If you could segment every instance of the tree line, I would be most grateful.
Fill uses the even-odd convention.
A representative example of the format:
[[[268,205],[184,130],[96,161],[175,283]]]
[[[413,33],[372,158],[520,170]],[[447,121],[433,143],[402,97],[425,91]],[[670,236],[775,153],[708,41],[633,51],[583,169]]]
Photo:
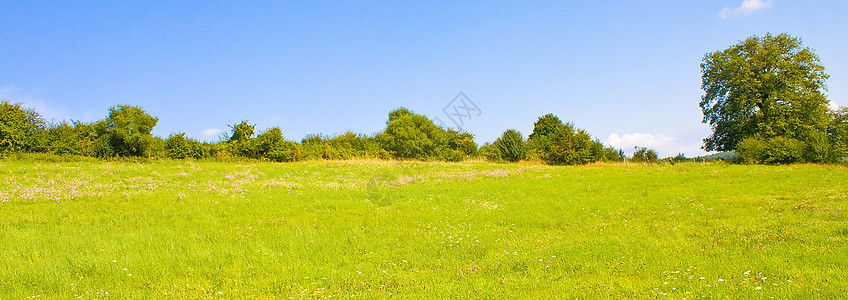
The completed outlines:
[[[3,100],[0,104],[0,154],[27,152],[92,156],[100,158],[137,157],[216,159],[243,158],[283,162],[320,159],[337,160],[360,158],[460,161],[470,158],[480,158],[500,162],[534,160],[553,165],[579,165],[602,161],[617,162],[628,160],[640,162],[659,162],[656,151],[638,146],[629,159],[621,149],[606,146],[583,130],[550,114],[539,117],[530,135],[526,137],[516,130],[506,130],[496,141],[478,146],[470,133],[440,127],[424,116],[401,107],[389,113],[385,129],[373,136],[350,132],[335,136],[310,135],[298,142],[286,140],[280,128],[272,127],[260,132],[247,121],[232,125],[230,133],[216,143],[201,142],[186,137],[184,133],[171,134],[167,139],[152,136],[151,132],[159,120],[134,105],[118,105],[110,108],[106,119],[91,123],[65,122],[47,125],[36,111]],[[797,38],[784,33],[779,35],[752,36],[724,50],[705,54],[701,64],[703,122],[710,126],[712,134],[704,140],[703,150],[723,152],[741,163],[783,164],[804,162],[827,163],[848,161],[848,108],[831,109],[825,93],[827,76],[817,55]],[[662,159],[669,162],[687,161],[684,155]]]
[[[578,165],[602,161],[619,162],[629,159],[645,162],[658,161],[655,150],[642,148],[632,158],[628,158],[621,149],[605,146],[582,129],[576,128],[573,123],[564,123],[551,113],[539,118],[527,140],[516,130],[507,130],[496,141],[479,146],[470,133],[437,126],[428,118],[405,108],[390,111],[384,130],[371,136],[350,131],[334,136],[309,135],[298,142],[285,139],[279,126],[257,131],[254,124],[244,121],[230,126],[230,132],[223,135],[219,142],[202,142],[188,137],[182,132],[172,134],[165,139],[151,134],[159,119],[137,106],[119,105],[110,108],[105,119],[89,123],[76,121],[47,124],[36,111],[3,100],[0,104],[0,154],[25,153],[46,153],[56,155],[88,156],[105,159],[134,157],[184,159],[215,159],[219,160],[248,159],[281,162],[309,160],[386,159],[412,159],[430,161],[460,161],[477,158],[498,162],[515,162],[523,160],[537,160],[554,165]]]

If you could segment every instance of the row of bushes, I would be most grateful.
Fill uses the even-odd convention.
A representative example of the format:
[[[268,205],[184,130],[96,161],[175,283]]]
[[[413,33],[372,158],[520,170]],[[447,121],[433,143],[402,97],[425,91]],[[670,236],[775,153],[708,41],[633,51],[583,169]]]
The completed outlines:
[[[175,133],[164,139],[150,134],[159,120],[138,107],[126,105],[113,106],[104,120],[90,123],[78,122],[45,123],[36,111],[3,101],[0,105],[0,153],[47,153],[61,155],[89,156],[98,158],[141,157],[184,159],[188,158],[201,159],[212,158],[220,160],[249,159],[283,162],[320,159],[331,160],[342,160],[358,158],[377,159],[406,159],[456,161],[479,157],[498,162],[514,162],[522,160],[538,160],[555,165],[575,165],[602,161],[619,162],[627,159],[622,150],[608,147],[571,123],[564,123],[557,117],[551,114],[540,117],[534,125],[534,130],[527,139],[515,130],[508,130],[494,142],[478,147],[470,133],[439,127],[426,117],[404,108],[391,111],[384,130],[372,136],[349,132],[334,137],[315,135],[308,136],[299,142],[286,140],[280,127],[273,127],[257,133],[254,126],[246,121],[231,126],[231,131],[218,142],[202,142],[186,137],[185,133]],[[643,148],[636,151],[632,161],[656,162],[656,152]]]

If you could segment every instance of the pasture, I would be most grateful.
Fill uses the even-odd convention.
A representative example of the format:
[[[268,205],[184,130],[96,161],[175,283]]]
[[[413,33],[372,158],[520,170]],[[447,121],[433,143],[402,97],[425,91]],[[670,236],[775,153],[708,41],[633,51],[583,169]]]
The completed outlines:
[[[223,163],[183,161],[54,163],[0,160],[0,298],[259,298],[432,298],[436,297],[617,298],[840,298],[848,294],[848,169],[841,165],[745,166],[721,164],[636,165],[596,165],[575,167],[511,164],[363,161],[276,163]]]

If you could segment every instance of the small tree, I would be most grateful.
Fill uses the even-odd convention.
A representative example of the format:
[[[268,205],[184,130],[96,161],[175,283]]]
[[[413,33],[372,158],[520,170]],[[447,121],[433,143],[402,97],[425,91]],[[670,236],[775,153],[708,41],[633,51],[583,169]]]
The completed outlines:
[[[457,131],[453,129],[448,129],[446,132],[447,143],[442,151],[442,159],[446,161],[460,161],[469,156],[475,155],[477,151],[477,145],[473,139],[473,135],[469,133]]]
[[[507,129],[492,145],[496,151],[498,159],[510,162],[516,162],[525,159],[527,155],[526,150],[526,144],[524,139],[520,132],[512,129]]]
[[[40,115],[33,110],[22,108],[20,103],[12,104],[5,100],[0,103],[0,154],[17,152],[36,151],[42,150],[46,143],[46,131],[44,128],[44,122]]]
[[[405,158],[430,159],[438,158],[442,149],[446,144],[446,134],[444,130],[436,125],[425,116],[415,114],[404,108],[393,111],[389,114],[390,118],[385,130],[377,136],[384,149],[398,158]]]
[[[534,128],[532,133],[528,137],[529,156],[532,158],[543,158],[550,153],[550,140],[556,132],[566,125],[556,116],[552,114],[547,114],[538,118],[538,119],[534,124]]]
[[[548,149],[543,157],[546,163],[554,165],[580,165],[598,161],[602,159],[604,151],[601,143],[597,141],[593,141],[588,133],[580,129],[576,129],[572,123],[569,123],[559,127],[550,138]]]
[[[111,147],[117,155],[124,156],[147,156],[154,140],[151,132],[158,122],[158,118],[151,116],[139,107],[127,105],[118,105],[109,109],[109,114],[106,119],[107,129],[106,129]]]
[[[610,162],[623,162],[626,157],[623,151],[623,150],[615,148],[611,146],[610,146],[602,148],[604,152],[603,161]]]
[[[255,125],[250,125],[247,121],[243,121],[240,123],[235,125],[231,125],[232,134],[227,142],[233,143],[246,142],[253,137]]]
[[[634,153],[631,159],[631,161],[635,162],[656,163],[659,161],[657,152],[655,150],[644,147],[634,147]]]

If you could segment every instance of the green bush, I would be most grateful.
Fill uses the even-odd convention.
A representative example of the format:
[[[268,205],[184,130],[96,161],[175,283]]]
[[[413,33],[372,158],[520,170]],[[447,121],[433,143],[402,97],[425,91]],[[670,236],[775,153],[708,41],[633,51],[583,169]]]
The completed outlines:
[[[632,162],[655,163],[659,161],[657,152],[655,150],[644,147],[635,147],[634,153],[631,159]]]
[[[524,139],[520,132],[512,129],[507,129],[492,145],[496,154],[496,159],[511,162],[516,162],[527,158],[527,147]]]
[[[283,140],[272,144],[270,148],[263,154],[263,158],[273,161],[278,162],[289,162],[298,161],[302,159],[300,148],[299,144],[294,142],[288,141]]]
[[[141,157],[150,156],[153,144],[155,141],[151,133],[152,130],[156,125],[159,119],[148,114],[139,107],[127,105],[118,105],[111,108],[106,119],[107,128],[106,131],[109,137],[109,141],[115,154],[125,157]]]
[[[46,148],[46,152],[59,155],[69,154],[72,155],[81,155],[85,153],[83,149],[81,132],[81,127],[71,125],[67,122],[61,122],[63,123],[53,124],[47,128],[47,132],[48,140]]]
[[[34,110],[21,107],[21,104],[12,104],[7,101],[2,101],[0,104],[0,153],[34,152],[43,151],[47,141],[47,134],[44,126],[44,122],[40,115]]]
[[[623,162],[626,157],[623,151],[623,150],[609,146],[603,148],[604,153],[603,156],[602,160],[606,162]]]
[[[835,160],[833,146],[825,132],[814,131],[809,133],[805,140],[806,147],[803,157],[807,162],[826,163]]]
[[[768,140],[768,145],[764,152],[764,162],[768,164],[787,164],[804,162],[804,155],[807,145],[803,142],[795,139],[782,137],[775,137]]]
[[[558,127],[554,134],[550,138],[548,142],[548,149],[544,154],[542,158],[547,164],[556,165],[580,165],[598,161],[602,158],[603,152],[603,144],[592,140],[590,135],[584,131],[579,129],[575,129],[572,123],[568,123]]]
[[[412,158],[426,160],[439,158],[442,149],[446,143],[446,134],[444,130],[436,125],[425,116],[415,114],[403,108],[390,112],[390,119],[385,130],[376,137],[384,149],[393,154],[394,157],[407,159]]]
[[[446,148],[458,152],[463,158],[468,156],[472,156],[476,155],[477,150],[478,146],[474,141],[472,134],[465,132],[458,131],[453,129],[447,129],[446,132],[446,137],[447,141]]]
[[[831,122],[828,129],[828,134],[832,147],[832,151],[831,155],[834,161],[843,161],[848,159],[848,108],[842,107],[842,108],[832,113]]]
[[[203,144],[195,140],[186,138],[184,133],[179,133],[177,134],[171,134],[165,142],[165,150],[168,158],[179,159],[193,158],[198,159],[205,157]]]

